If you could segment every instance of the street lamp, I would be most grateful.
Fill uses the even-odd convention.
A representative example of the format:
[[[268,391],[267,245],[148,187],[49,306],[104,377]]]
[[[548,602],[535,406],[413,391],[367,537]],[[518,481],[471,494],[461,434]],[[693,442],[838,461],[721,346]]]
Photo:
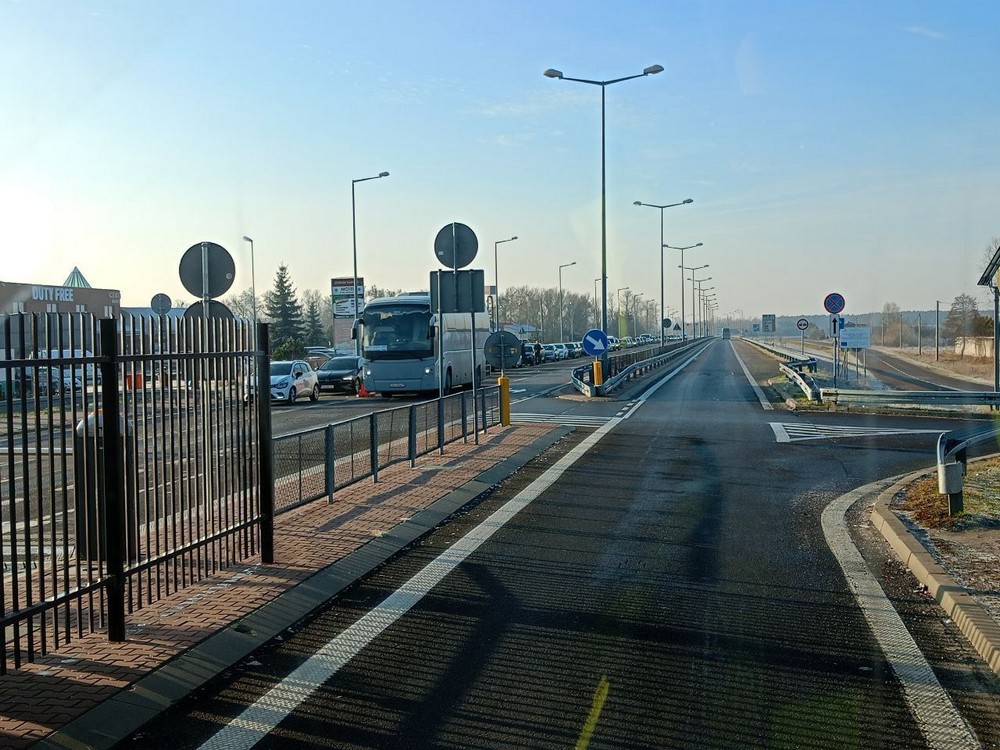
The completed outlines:
[[[708,309],[710,301],[716,299],[715,295],[707,294],[716,287],[708,287],[703,289],[699,283],[699,289],[698,291],[701,302],[701,310],[700,308],[701,321],[700,319],[702,335],[708,335],[708,329],[706,325],[706,321],[708,317]]]
[[[495,242],[495,252],[494,256],[495,266],[495,317],[496,323],[495,330],[499,331],[501,328],[500,320],[499,301],[500,297],[498,279],[498,245],[507,242],[513,241],[518,239],[517,235],[510,238],[501,240]]]
[[[253,239],[245,235],[241,238],[250,244],[251,260],[251,288],[253,307],[254,335],[254,341],[256,341],[256,333],[258,320],[257,303],[255,288],[254,246],[254,242]]]
[[[578,82],[600,86],[601,90],[601,244],[602,300],[601,305],[602,315],[601,326],[603,331],[607,333],[607,242],[606,219],[606,129],[605,124],[606,100],[605,93],[606,87],[612,84],[659,73],[665,69],[659,65],[653,65],[646,68],[639,74],[603,81],[565,77],[561,71],[553,69],[548,69],[542,74],[549,78]],[[607,351],[601,355],[602,372],[608,372],[607,363]]]
[[[705,281],[709,280],[713,277],[706,277],[702,279],[695,279],[695,271],[710,267],[706,263],[705,265],[686,269],[691,271],[692,275],[691,279],[692,283],[692,332],[693,338],[697,338],[696,321],[697,310],[696,306],[695,285],[696,281],[699,285],[699,291],[700,289],[700,284]]]
[[[685,312],[684,285],[683,272],[681,278],[681,305],[680,312],[682,336],[682,340],[687,339],[686,329]],[[684,265],[684,250],[691,249],[704,245],[700,242],[690,246],[677,247],[664,244],[662,248],[681,250],[681,269]]]
[[[355,185],[359,182],[383,178],[390,175],[386,170],[377,175],[364,178],[352,179],[351,189],[352,191],[352,230],[353,252],[353,314],[356,319],[359,314],[357,256],[356,225],[355,190]],[[359,335],[355,340],[356,355],[360,357],[360,351],[361,339]]]
[[[634,205],[639,206],[646,206],[660,209],[660,227],[661,231],[660,242],[660,321],[660,346],[664,346],[664,334],[662,321],[665,317],[664,300],[664,261],[663,257],[664,239],[664,210],[668,208],[693,203],[693,199],[689,198],[677,203],[662,205],[644,203],[640,201],[634,201]]]
[[[564,341],[563,319],[564,317],[563,292],[562,288],[561,273],[562,269],[571,266],[576,265],[576,261],[560,265],[558,266],[559,286],[560,314],[559,313],[560,335],[560,342]]]
[[[619,320],[619,324],[617,333],[619,338],[623,337],[622,336],[622,321],[621,298],[621,292],[630,290],[630,287],[626,287],[617,289],[617,304]]]

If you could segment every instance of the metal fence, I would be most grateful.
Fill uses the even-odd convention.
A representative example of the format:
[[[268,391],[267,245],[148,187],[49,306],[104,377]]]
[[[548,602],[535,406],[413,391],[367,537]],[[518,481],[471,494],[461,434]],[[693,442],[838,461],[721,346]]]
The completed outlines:
[[[476,427],[485,430],[500,423],[499,387],[492,386],[478,389],[474,398],[472,392],[460,392],[441,399],[373,412],[369,415],[273,438],[273,449],[275,472],[275,512],[279,513],[320,498],[333,499],[334,492],[362,479],[371,478],[377,482],[379,472],[397,463],[408,461],[413,465],[417,458],[440,449],[447,443],[474,438]]]
[[[491,387],[394,409],[272,440],[269,401],[248,396],[269,393],[268,327],[261,324],[255,332],[248,321],[125,316],[116,320],[97,320],[87,315],[8,315],[0,326],[0,621],[0,675],[87,633],[106,628],[110,640],[124,640],[127,615],[240,561],[255,556],[272,563],[275,496],[282,510],[332,494],[334,490],[416,458],[456,440],[478,438],[476,429],[499,424],[499,388]]]
[[[266,358],[253,350],[253,329],[244,321],[124,317],[117,320],[96,320],[88,315],[13,315],[3,319],[0,370],[0,625],[0,674],[90,631],[106,627],[111,640],[125,639],[125,615],[244,558],[265,552],[271,510],[267,485],[270,429],[269,410],[244,399],[250,378],[267,375]]]

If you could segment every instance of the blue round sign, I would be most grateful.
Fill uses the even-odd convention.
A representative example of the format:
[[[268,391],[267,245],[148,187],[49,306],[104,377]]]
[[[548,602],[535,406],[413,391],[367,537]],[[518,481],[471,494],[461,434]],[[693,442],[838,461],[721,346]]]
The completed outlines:
[[[826,311],[831,314],[839,314],[845,309],[846,303],[845,298],[840,293],[829,293],[824,300],[824,306]]]
[[[601,356],[609,349],[609,340],[606,334],[600,329],[592,329],[583,335],[582,344],[584,350],[588,355],[595,356]]]

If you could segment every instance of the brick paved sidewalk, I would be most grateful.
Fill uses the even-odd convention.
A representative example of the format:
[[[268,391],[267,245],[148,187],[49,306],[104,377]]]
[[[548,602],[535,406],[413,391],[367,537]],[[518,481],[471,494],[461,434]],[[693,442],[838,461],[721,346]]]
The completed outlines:
[[[400,464],[379,473],[379,482],[363,481],[336,493],[333,504],[319,500],[275,518],[275,565],[264,565],[250,561],[220,573],[129,616],[126,643],[109,643],[104,632],[87,635],[0,679],[0,748],[25,748],[71,722],[200,643],[293,588],[312,575],[388,533],[420,511],[540,439],[554,428],[550,425],[519,424],[480,435],[480,445],[457,443],[446,446],[444,455],[433,453],[419,460],[415,469]],[[57,741],[51,746],[82,747],[68,741]]]

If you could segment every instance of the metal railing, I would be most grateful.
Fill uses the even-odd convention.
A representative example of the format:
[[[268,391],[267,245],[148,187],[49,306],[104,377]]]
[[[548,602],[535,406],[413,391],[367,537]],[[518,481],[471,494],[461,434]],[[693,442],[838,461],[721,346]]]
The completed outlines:
[[[589,397],[606,394],[623,383],[648,371],[661,366],[679,354],[685,352],[694,347],[705,343],[712,339],[701,339],[690,342],[677,342],[661,347],[636,351],[628,351],[608,356],[609,372],[604,374],[604,385],[596,386],[592,380],[592,365],[585,365],[574,368],[571,374],[571,384],[580,392]]]
[[[935,405],[939,406],[960,405],[986,405],[993,406],[1000,405],[1000,393],[989,391],[921,391],[883,390],[879,391],[851,390],[832,388],[822,388],[820,392],[822,400],[840,404],[877,405]]]
[[[1000,427],[994,427],[964,439],[949,437],[949,433],[943,433],[939,436],[936,449],[939,493],[949,495],[949,515],[955,515],[964,512],[963,480],[967,472],[967,449],[994,440],[1000,435]]]
[[[413,466],[417,458],[440,449],[446,444],[475,437],[474,427],[485,430],[500,424],[499,386],[488,386],[477,390],[474,403],[473,393],[464,391],[435,400],[373,412],[367,415],[320,427],[275,437],[273,441],[275,472],[275,511],[279,513],[321,498],[332,500],[335,491],[367,478],[377,481],[379,472],[395,464],[407,461]]]

